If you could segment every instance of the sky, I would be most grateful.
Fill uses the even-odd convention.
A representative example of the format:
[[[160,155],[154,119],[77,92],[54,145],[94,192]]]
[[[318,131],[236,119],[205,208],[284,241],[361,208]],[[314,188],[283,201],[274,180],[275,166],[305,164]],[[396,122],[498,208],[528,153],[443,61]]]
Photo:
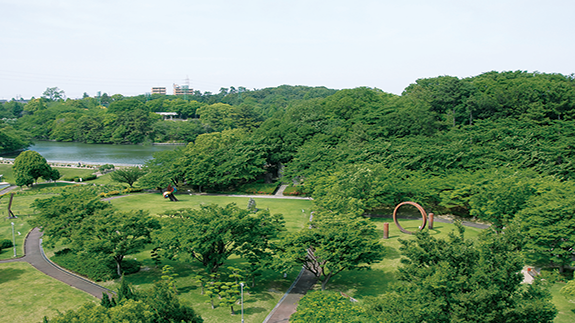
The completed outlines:
[[[152,87],[164,86],[171,95],[173,84],[187,85],[195,90],[217,92],[223,87],[240,86],[252,89],[290,85],[322,86],[338,89],[366,86],[397,94],[417,79],[449,75],[464,78],[490,71],[526,71],[570,75],[575,72],[575,29],[574,24],[575,0],[518,1],[492,0],[406,0],[402,1],[338,0],[226,0],[142,0],[136,1],[114,0],[0,0],[0,99],[40,97],[46,88],[58,87],[70,98],[81,98],[84,92],[93,97],[97,92],[132,96],[150,92]]]

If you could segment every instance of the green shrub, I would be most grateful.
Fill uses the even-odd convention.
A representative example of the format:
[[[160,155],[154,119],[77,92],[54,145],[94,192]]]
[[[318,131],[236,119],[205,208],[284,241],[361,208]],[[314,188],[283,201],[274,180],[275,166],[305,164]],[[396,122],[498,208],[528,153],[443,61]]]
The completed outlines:
[[[127,275],[135,273],[139,271],[142,264],[142,263],[134,259],[124,259],[122,262],[122,269],[124,274]]]
[[[95,281],[105,281],[118,278],[116,270],[116,264],[114,260],[110,258],[92,254],[76,253],[72,250],[67,248],[55,253],[55,255],[50,259],[60,266]],[[125,259],[122,263],[122,268],[125,274],[131,274],[139,271],[141,264],[142,263],[132,259]]]
[[[8,239],[4,239],[0,240],[0,249],[6,249],[12,247],[13,245],[12,241]]]
[[[303,192],[301,190],[299,186],[292,186],[290,185],[284,190],[283,195],[294,196],[305,196],[307,195]]]
[[[129,193],[140,192],[143,190],[140,188],[129,187],[125,189],[121,192],[126,194]]]

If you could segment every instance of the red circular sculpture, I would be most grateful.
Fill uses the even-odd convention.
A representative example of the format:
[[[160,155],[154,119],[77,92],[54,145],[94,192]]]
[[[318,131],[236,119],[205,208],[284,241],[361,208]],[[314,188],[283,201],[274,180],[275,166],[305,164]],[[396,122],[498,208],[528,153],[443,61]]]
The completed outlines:
[[[394,210],[393,215],[393,219],[396,225],[403,233],[410,234],[414,234],[414,232],[411,232],[402,228],[397,219],[397,211],[401,206],[406,205],[411,205],[416,207],[420,212],[422,216],[423,221],[423,225],[420,228],[420,230],[424,229],[426,225],[427,221],[427,215],[423,207],[416,203],[407,201],[408,202],[403,202],[397,205]]]

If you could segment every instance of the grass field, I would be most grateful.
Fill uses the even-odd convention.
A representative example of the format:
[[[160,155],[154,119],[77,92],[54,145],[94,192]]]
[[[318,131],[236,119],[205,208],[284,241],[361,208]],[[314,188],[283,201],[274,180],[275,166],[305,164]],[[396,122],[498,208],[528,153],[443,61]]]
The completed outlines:
[[[53,167],[60,172],[61,178],[68,177],[74,177],[76,176],[81,177],[85,177],[94,173],[94,170],[90,169],[75,168],[61,167]],[[0,164],[0,172],[3,176],[3,181],[13,184],[15,184],[15,179],[11,164]],[[40,183],[45,181],[43,179],[39,179]]]
[[[27,234],[31,229],[27,222],[26,223],[27,216],[22,216],[15,219],[8,219],[3,215],[0,222],[0,239],[7,239],[11,241],[13,240],[12,233],[12,227],[11,223],[14,223],[14,234],[16,242],[16,251],[17,257],[24,256],[24,241]],[[6,259],[10,259],[14,257],[14,251],[13,247],[8,249],[3,249],[0,253],[0,260]]]
[[[110,201],[121,211],[138,210],[136,209],[147,210],[153,215],[160,214],[168,210],[173,210],[183,208],[197,208],[203,204],[214,204],[225,205],[230,203],[234,203],[240,207],[246,207],[250,198],[244,197],[195,195],[180,194],[176,195],[178,202],[172,202],[168,199],[163,198],[161,193],[154,194],[145,193],[141,194],[135,194]],[[312,200],[286,199],[262,198],[253,198],[256,202],[256,207],[260,209],[269,209],[272,214],[283,214],[286,221],[286,229],[291,230],[302,228],[308,220],[312,205]]]
[[[6,263],[0,264],[0,309],[2,307],[1,322],[41,322],[44,316],[52,317],[56,315],[57,311],[64,312],[71,309],[75,309],[86,302],[97,301],[95,298],[88,294],[73,288],[38,271],[29,264],[24,262],[18,262],[14,263]]]
[[[11,164],[6,164],[2,163],[1,165],[0,163],[0,174],[3,175],[2,181],[10,183],[15,183],[15,179]]]

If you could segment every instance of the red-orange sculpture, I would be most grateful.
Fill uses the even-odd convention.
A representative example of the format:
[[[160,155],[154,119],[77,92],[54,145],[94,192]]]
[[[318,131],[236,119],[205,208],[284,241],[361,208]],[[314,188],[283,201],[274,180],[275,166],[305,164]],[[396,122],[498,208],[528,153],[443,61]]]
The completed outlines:
[[[393,214],[393,218],[396,225],[403,233],[410,234],[414,234],[414,232],[411,232],[402,228],[397,219],[397,211],[401,206],[406,205],[411,205],[416,207],[420,212],[422,216],[423,222],[422,226],[420,226],[420,230],[422,230],[425,228],[427,221],[427,215],[423,207],[418,204],[414,202],[406,201],[408,202],[403,202],[397,205],[394,210]]]

